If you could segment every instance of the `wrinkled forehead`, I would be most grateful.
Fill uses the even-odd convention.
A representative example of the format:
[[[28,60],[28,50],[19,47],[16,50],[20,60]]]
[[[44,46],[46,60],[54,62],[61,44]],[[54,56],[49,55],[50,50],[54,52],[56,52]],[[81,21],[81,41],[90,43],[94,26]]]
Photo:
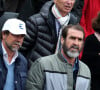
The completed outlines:
[[[79,38],[84,39],[84,33],[81,31],[76,29],[70,28],[68,31],[67,36],[71,36]]]

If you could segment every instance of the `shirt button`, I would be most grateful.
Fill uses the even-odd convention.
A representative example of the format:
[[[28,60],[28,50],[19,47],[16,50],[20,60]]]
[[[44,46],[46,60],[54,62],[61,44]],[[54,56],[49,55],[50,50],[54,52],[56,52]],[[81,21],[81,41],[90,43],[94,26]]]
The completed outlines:
[[[17,84],[17,81],[15,81],[15,84]]]

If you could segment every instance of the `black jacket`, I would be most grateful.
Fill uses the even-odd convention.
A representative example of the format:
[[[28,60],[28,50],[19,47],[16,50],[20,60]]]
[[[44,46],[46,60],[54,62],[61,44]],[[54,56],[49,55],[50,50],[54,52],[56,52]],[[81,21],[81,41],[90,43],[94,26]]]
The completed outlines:
[[[80,20],[82,15],[82,11],[84,4],[84,0],[76,0],[75,3],[73,10],[72,8],[72,13],[77,17],[79,22],[80,22]]]
[[[55,51],[56,46],[58,38],[56,34],[55,18],[51,12],[51,8],[53,4],[53,3],[54,2],[50,1],[46,3],[43,7],[39,13],[32,16],[28,19],[26,23],[27,27],[27,30],[28,36],[25,37],[22,49],[21,50],[21,51],[28,60],[33,61],[42,56],[45,56],[53,54]],[[77,22],[77,18],[71,14],[71,18],[70,19],[69,24],[76,24]]]
[[[86,38],[84,47],[83,52],[82,59],[81,60],[85,63],[87,64],[90,69],[91,73],[91,78],[92,76],[91,81],[91,90],[100,90],[100,84],[99,86],[100,82],[100,67],[99,69],[100,65],[100,42],[93,33],[92,35],[90,35]]]
[[[25,58],[19,53],[17,58],[15,62],[14,75],[14,76],[15,90],[25,90],[25,86],[27,74],[27,62]],[[1,42],[0,45],[0,90],[3,90],[4,88],[4,87],[6,80],[7,73],[7,69],[4,62],[3,57],[3,53],[1,45]]]

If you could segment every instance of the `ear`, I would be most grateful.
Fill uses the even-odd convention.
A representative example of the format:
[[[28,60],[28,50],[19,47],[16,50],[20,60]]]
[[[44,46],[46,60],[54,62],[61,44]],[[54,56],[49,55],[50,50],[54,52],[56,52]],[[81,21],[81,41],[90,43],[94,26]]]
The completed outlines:
[[[64,42],[64,38],[62,37],[61,37],[61,42],[62,46]]]

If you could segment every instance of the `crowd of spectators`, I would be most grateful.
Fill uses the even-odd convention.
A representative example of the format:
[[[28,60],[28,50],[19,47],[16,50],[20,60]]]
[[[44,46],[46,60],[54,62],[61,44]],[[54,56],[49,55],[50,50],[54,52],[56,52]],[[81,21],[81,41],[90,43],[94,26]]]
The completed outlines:
[[[79,57],[90,69],[91,74],[92,78],[92,82],[93,82],[97,82],[95,84],[93,83],[92,84],[91,90],[99,90],[100,86],[98,82],[100,73],[96,73],[99,72],[98,66],[99,68],[99,64],[98,60],[100,60],[100,54],[99,50],[100,42],[100,36],[99,27],[100,15],[99,10],[100,12],[100,0],[55,0],[0,0],[0,31],[2,31],[2,28],[6,20],[13,18],[16,18],[25,22],[26,26],[27,36],[26,34],[21,47],[19,50],[27,60],[28,62],[28,70],[30,69],[31,65],[32,64],[39,58],[47,56],[54,54],[60,50],[61,50],[62,47],[61,42],[62,29],[66,26],[70,25],[80,24],[84,30],[85,34],[85,38],[84,39],[85,45],[82,50]],[[94,66],[94,62],[96,63]],[[88,90],[90,89],[85,89]],[[92,63],[91,61],[92,59]]]

